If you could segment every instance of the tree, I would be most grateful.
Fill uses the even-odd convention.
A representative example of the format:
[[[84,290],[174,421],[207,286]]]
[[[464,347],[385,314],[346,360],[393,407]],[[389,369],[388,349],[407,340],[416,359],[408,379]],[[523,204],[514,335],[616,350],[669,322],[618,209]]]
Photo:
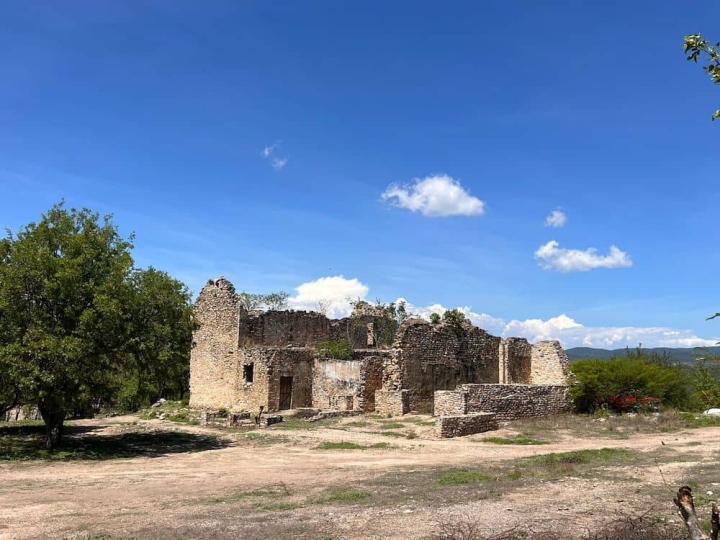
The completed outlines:
[[[197,326],[193,313],[191,294],[184,284],[165,273],[151,267],[147,269],[135,270],[130,277],[130,284],[132,288],[131,329],[127,350],[133,356],[132,371],[132,380],[137,382],[135,390],[139,405],[154,401],[171,393],[181,398],[188,389],[190,352],[192,344],[192,332]]]
[[[703,66],[703,70],[707,72],[714,84],[720,84],[720,52],[717,51],[720,49],[720,42],[715,43],[714,45],[700,34],[691,34],[684,37],[684,50],[687,55],[687,60],[697,63],[699,57],[709,62]],[[720,118],[720,108],[711,115],[713,120]],[[720,315],[716,313],[715,317]]]
[[[444,312],[442,317],[444,322],[454,325],[460,325],[466,318],[465,314],[457,308],[447,310]]]
[[[430,314],[430,321],[432,324],[436,324],[440,323],[441,319],[441,317],[438,313],[434,312]]]
[[[9,230],[0,250],[0,311],[3,320],[0,332],[0,368],[9,369],[11,380],[25,401],[37,403],[46,427],[46,447],[51,451],[61,444],[64,421],[68,412],[85,405],[91,396],[98,395],[111,384],[127,357],[124,349],[129,335],[131,314],[128,308],[132,292],[128,278],[133,266],[131,254],[132,236],[127,241],[120,236],[111,216],[100,217],[88,209],[67,211],[62,202],[52,207],[37,223],[31,222],[14,235]]]
[[[269,310],[281,310],[286,308],[288,304],[289,293],[282,291],[267,294],[262,297],[262,302],[266,305]]]
[[[288,300],[290,296],[287,292],[282,291],[266,294],[261,294],[249,293],[244,291],[237,294],[238,302],[241,308],[250,311],[261,309],[264,307],[270,310],[279,310],[286,309],[288,304]]]

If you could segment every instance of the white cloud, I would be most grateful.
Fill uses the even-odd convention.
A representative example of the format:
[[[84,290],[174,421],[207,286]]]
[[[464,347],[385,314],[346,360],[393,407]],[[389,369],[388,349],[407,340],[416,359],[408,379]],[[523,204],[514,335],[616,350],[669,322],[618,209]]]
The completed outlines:
[[[594,247],[583,250],[560,248],[558,241],[552,240],[536,250],[533,256],[540,261],[540,266],[546,270],[557,270],[561,272],[586,271],[597,268],[620,268],[631,267],[633,263],[629,255],[613,245],[607,255],[599,255]]]
[[[524,337],[533,342],[550,339],[559,339],[565,348],[580,347],[579,346],[612,349],[630,347],[634,347],[641,343],[646,347],[688,347],[715,346],[719,339],[707,339],[696,336],[692,331],[662,327],[586,327],[566,315],[562,315],[544,321],[540,319],[515,320],[508,322],[503,331],[503,336],[511,336]]]
[[[354,300],[366,298],[369,288],[356,278],[346,279],[341,275],[320,278],[314,281],[304,283],[295,288],[297,295],[289,298],[288,303],[290,308],[301,310],[317,311],[319,302],[324,303],[327,310],[327,316],[331,318],[340,318],[348,316],[352,310],[347,298]]]
[[[274,144],[264,147],[260,154],[265,160],[270,160],[270,164],[274,169],[279,171],[285,167],[289,161],[287,157],[283,157],[277,156],[277,151],[280,147],[283,141],[279,141]]]
[[[273,159],[271,164],[274,169],[279,170],[280,170],[285,167],[288,162],[288,158],[273,158]]]
[[[274,150],[275,149],[276,145],[269,145],[271,146],[266,146],[261,153],[262,158],[266,158],[270,157]]]
[[[404,208],[414,212],[419,212],[426,217],[474,216],[483,214],[485,202],[471,195],[461,186],[460,182],[445,174],[439,174],[426,177],[422,179],[416,178],[413,183],[407,185],[391,184],[381,195],[382,199],[397,207]]]
[[[641,343],[645,348],[660,347],[689,347],[714,346],[720,341],[720,337],[709,339],[699,337],[690,330],[665,327],[635,327],[631,326],[605,327],[585,326],[564,313],[548,319],[505,320],[485,313],[474,312],[470,306],[458,306],[459,310],[474,324],[492,334],[505,337],[525,337],[531,342],[554,339],[559,340],[565,348],[588,347],[611,349],[634,347]],[[295,288],[296,295],[288,299],[290,309],[317,311],[319,302],[323,303],[330,318],[348,317],[352,309],[347,299],[367,299],[370,288],[356,278],[348,279],[340,275],[324,277],[302,284]],[[439,303],[422,306],[414,305],[399,297],[396,302],[405,301],[408,313],[428,319],[433,311],[441,315],[448,309]]]
[[[474,312],[469,306],[460,306],[456,308],[463,312],[470,321],[475,325],[491,333],[499,334],[502,330],[505,323],[503,319],[497,318],[487,314]],[[406,301],[406,308],[409,313],[423,318],[429,320],[431,313],[437,313],[441,316],[448,308],[438,303],[425,306],[416,306]],[[395,303],[405,300],[400,298]]]
[[[546,217],[544,224],[547,228],[548,227],[560,228],[564,226],[567,220],[566,214],[562,211],[558,209],[551,212],[551,214]]]

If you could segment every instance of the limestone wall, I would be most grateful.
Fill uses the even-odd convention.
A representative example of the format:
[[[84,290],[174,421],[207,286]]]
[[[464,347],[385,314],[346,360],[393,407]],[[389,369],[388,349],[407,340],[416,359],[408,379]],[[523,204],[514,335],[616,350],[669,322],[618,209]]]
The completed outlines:
[[[195,331],[193,337],[195,345],[191,352],[190,373],[190,406],[196,408],[231,408],[239,385],[238,374],[238,345],[237,341],[239,318],[239,313],[234,286],[224,278],[209,281],[200,293],[195,305],[195,314],[200,328]]]
[[[352,410],[361,408],[360,396],[361,392],[361,373],[363,360],[339,360],[315,358],[313,366],[312,407],[325,409],[330,408],[342,410]]]
[[[383,370],[385,362],[393,354],[389,351],[364,351],[355,353],[357,357],[362,358],[360,378],[360,391],[358,408],[365,412],[372,412],[376,410],[375,403],[375,393],[382,388],[383,378]]]
[[[526,384],[530,383],[531,377],[531,346],[525,338],[512,338],[502,339],[500,345],[499,359],[500,365],[500,373],[499,382],[505,384]]]
[[[432,410],[434,394],[437,390],[455,389],[461,383],[497,383],[499,379],[499,351],[500,339],[468,323],[456,325],[442,323],[434,325],[423,320],[413,319],[404,323],[398,331],[393,348],[394,355],[392,361],[385,364],[384,389],[408,389],[410,409],[422,412]]]
[[[375,392],[375,411],[380,414],[391,416],[401,416],[410,412],[408,396],[408,390],[393,390],[389,391],[383,390],[379,390]]]
[[[442,416],[437,418],[435,429],[436,436],[443,438],[448,438],[469,435],[488,431],[498,429],[497,420],[494,413],[473,413],[454,416]]]
[[[466,393],[465,397],[452,399],[446,395],[441,396],[442,413],[459,415],[480,412],[494,412],[498,420],[513,420],[523,418],[548,416],[569,410],[568,387],[563,385],[535,385],[467,384],[459,386],[457,393]],[[457,404],[457,408],[453,410],[453,404]]]
[[[550,341],[541,341],[532,345],[531,356],[531,371],[530,384],[539,384],[562,385],[567,384],[567,377],[569,362],[566,354],[559,341],[554,340]]]

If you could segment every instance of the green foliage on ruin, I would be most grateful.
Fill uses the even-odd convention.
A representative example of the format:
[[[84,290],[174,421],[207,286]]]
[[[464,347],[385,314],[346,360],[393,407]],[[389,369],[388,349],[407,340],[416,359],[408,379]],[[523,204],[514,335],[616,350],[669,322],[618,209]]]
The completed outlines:
[[[439,324],[441,321],[441,317],[438,313],[434,312],[432,313],[431,313],[429,318],[431,323],[434,324]]]
[[[448,310],[446,310],[443,314],[442,318],[445,323],[453,325],[459,325],[466,320],[466,316],[463,312],[456,308]]]
[[[353,348],[350,342],[346,340],[342,340],[334,341],[330,340],[318,344],[317,349],[320,354],[329,358],[341,360],[349,360],[353,358]]]
[[[265,294],[250,293],[243,291],[236,295],[240,307],[247,311],[251,311],[263,309],[272,310],[285,310],[288,306],[288,300],[290,296],[287,292],[281,291]]]

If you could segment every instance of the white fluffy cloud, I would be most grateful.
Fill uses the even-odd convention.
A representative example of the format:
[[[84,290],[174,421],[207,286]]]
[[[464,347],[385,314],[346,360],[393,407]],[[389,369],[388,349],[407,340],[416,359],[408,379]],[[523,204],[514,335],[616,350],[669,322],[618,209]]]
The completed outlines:
[[[548,227],[560,228],[564,226],[567,220],[566,214],[562,211],[558,209],[551,212],[551,214],[546,217],[544,224],[547,228]]]
[[[352,309],[347,299],[365,299],[369,290],[367,286],[360,282],[357,278],[347,279],[341,276],[322,277],[314,281],[303,283],[295,289],[297,294],[288,300],[289,307],[293,309],[315,311],[320,311],[321,304],[327,315],[332,318],[341,318],[349,315]]]
[[[494,335],[506,337],[524,337],[533,342],[552,339],[558,339],[566,349],[579,346],[612,349],[636,346],[641,343],[645,347],[695,347],[716,345],[720,338],[701,338],[689,330],[664,327],[599,327],[585,326],[564,313],[548,319],[505,320],[485,313],[478,313],[469,306],[457,306],[472,323]],[[370,288],[356,278],[348,279],[341,275],[324,277],[300,285],[295,289],[297,294],[289,299],[289,307],[293,309],[318,311],[319,303],[323,303],[330,318],[341,318],[349,315],[352,309],[347,299],[367,299]],[[441,315],[448,309],[439,303],[422,306],[414,305],[399,297],[396,302],[405,301],[408,313],[428,319],[433,311]]]
[[[478,216],[484,213],[484,202],[468,193],[462,186],[460,182],[445,174],[439,174],[421,178],[417,178],[410,184],[405,185],[391,184],[381,195],[382,199],[397,207],[404,208],[414,212],[418,212],[428,217],[467,216]]]
[[[535,250],[534,257],[539,260],[541,268],[548,270],[556,270],[562,272],[586,271],[598,268],[620,268],[631,267],[633,263],[629,255],[612,244],[607,255],[600,255],[594,247],[584,250],[560,248],[558,241],[552,240]]]
[[[532,342],[550,339],[559,339],[565,348],[580,347],[590,347],[611,349],[628,347],[634,347],[641,343],[646,347],[689,347],[712,346],[716,345],[718,339],[707,339],[698,337],[692,331],[662,327],[586,327],[566,315],[562,315],[545,320],[538,319],[514,320],[505,325],[503,336],[511,336],[524,337]]]

